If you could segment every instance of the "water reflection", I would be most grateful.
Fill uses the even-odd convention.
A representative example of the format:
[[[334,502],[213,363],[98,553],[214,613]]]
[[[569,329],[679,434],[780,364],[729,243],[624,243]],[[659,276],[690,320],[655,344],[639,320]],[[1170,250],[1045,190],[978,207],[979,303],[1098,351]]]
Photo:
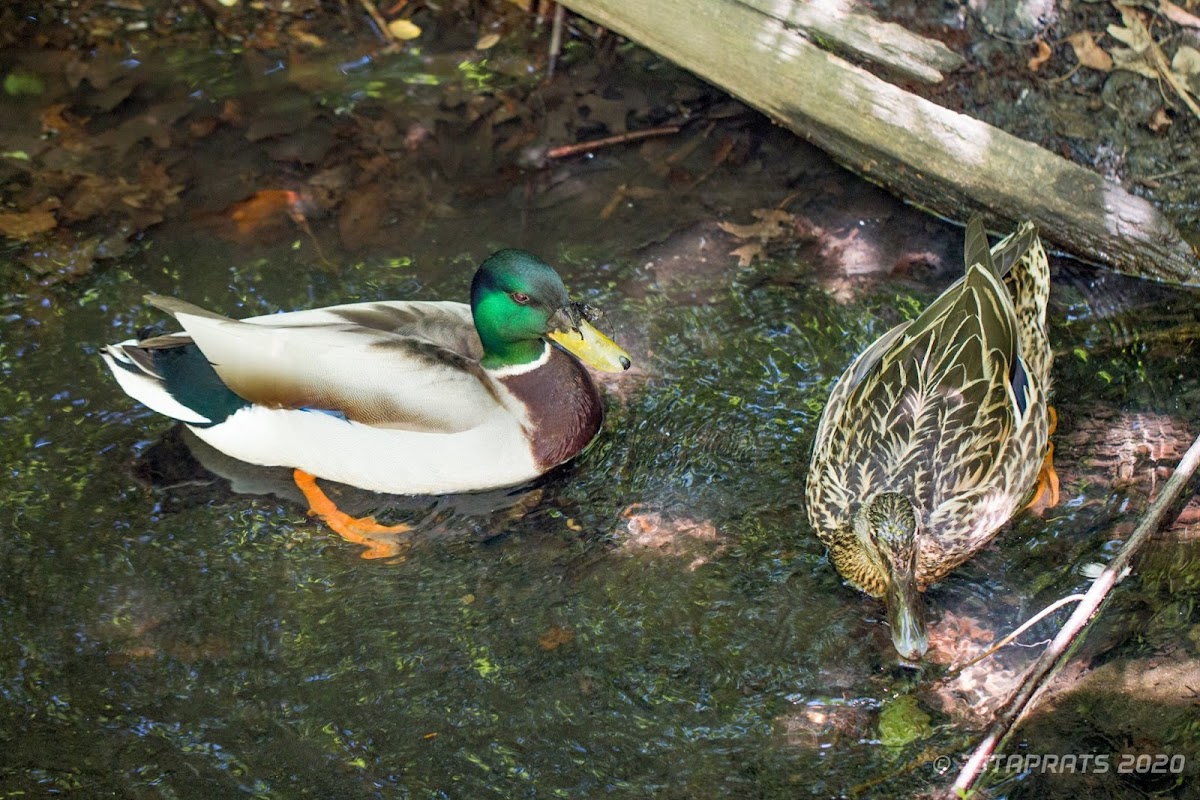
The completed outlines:
[[[448,146],[409,197],[375,194],[378,209],[417,210],[394,229],[339,210],[309,220],[333,271],[285,216],[276,240],[227,242],[203,220],[265,186],[237,186],[228,176],[308,174],[278,146],[295,131],[250,141],[230,122],[172,152],[193,162],[197,190],[180,196],[198,212],[154,228],[134,250],[57,289],[24,284],[4,297],[0,336],[0,432],[7,534],[0,541],[0,724],[6,790],[104,795],[388,797],[637,796],[714,797],[908,796],[941,780],[928,756],[960,752],[977,706],[1025,663],[1026,650],[1011,650],[960,692],[938,695],[937,666],[918,672],[897,668],[879,604],[842,585],[804,521],[801,492],[814,425],[831,383],[866,343],[935,296],[958,267],[960,233],[859,184],[764,120],[731,111],[669,143],[660,141],[531,174],[505,169],[451,118]],[[288,476],[219,463],[123,396],[102,372],[94,351],[152,319],[140,297],[151,291],[248,314],[377,298],[459,299],[479,258],[501,244],[528,247],[559,266],[568,287],[594,287],[584,301],[604,308],[639,370],[608,388],[605,433],[576,460],[517,493],[415,500],[346,494],[344,502],[418,525],[406,560],[376,564],[305,519]],[[1193,348],[1168,332],[1193,326],[1198,305],[1189,293],[1156,293],[1115,322],[1058,267],[1051,314],[1060,423],[1056,457],[1067,500],[1043,518],[1023,515],[990,548],[934,589],[935,629],[952,647],[1010,629],[1039,607],[1086,584],[1077,565],[1104,558],[1196,422],[1200,386]],[[1193,661],[1199,652],[1194,531],[1169,538],[1170,564],[1150,563],[1094,640],[1141,656]],[[807,192],[787,206],[797,236],[741,268],[715,218],[750,219],[749,209],[775,208],[802,187]],[[645,83],[636,62],[604,79],[631,96],[684,91]],[[1071,746],[1090,746],[1097,722],[1088,714],[1066,736]],[[1153,732],[1155,744],[1193,750],[1179,725]],[[605,218],[618,186],[646,184],[659,194],[631,193]],[[849,250],[858,273],[839,269],[839,245],[870,237]],[[699,97],[708,91],[677,75],[664,82]],[[229,163],[227,177],[210,184],[196,177]],[[237,94],[226,74],[207,85]],[[1175,694],[1155,701],[1174,711],[1184,702]],[[1035,642],[1056,625],[1052,618],[1025,640]]]

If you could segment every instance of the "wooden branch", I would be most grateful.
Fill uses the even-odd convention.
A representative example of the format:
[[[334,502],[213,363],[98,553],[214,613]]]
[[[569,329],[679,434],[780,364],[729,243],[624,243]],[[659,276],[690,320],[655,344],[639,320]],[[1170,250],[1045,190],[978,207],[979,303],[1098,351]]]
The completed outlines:
[[[372,0],[360,0],[358,1],[377,28],[380,36],[389,42],[390,47],[398,46],[399,41],[394,35],[389,27],[387,22],[376,8]]]
[[[1089,625],[1114,586],[1128,574],[1132,559],[1140,548],[1166,521],[1167,514],[1187,489],[1200,464],[1200,436],[1185,454],[1158,497],[1153,501],[1142,520],[1118,553],[1094,582],[1079,605],[1048,647],[1025,675],[1017,690],[992,724],[983,740],[979,743],[947,794],[947,798],[960,798],[970,789],[990,759],[992,753],[1002,745],[1016,723],[1031,705],[1035,696],[1065,663],[1070,648]]]
[[[563,158],[589,152],[606,147],[638,141],[648,138],[671,135],[679,132],[681,128],[677,125],[670,125],[654,128],[640,129],[599,139],[555,147],[546,152],[546,157],[552,159]]]
[[[801,30],[807,38],[840,53],[877,64],[898,76],[935,85],[943,80],[943,73],[954,71],[963,65],[964,59],[939,41],[919,36],[894,23],[884,23],[873,17],[855,10],[855,4],[849,0],[824,0],[820,3],[797,0],[735,0],[764,15]]]
[[[1033,219],[1044,239],[1081,258],[1131,275],[1200,286],[1200,262],[1172,224],[1151,204],[1086,169],[987,124],[916,97],[818,47],[795,30],[737,0],[661,0],[633,3],[622,0],[564,0],[565,6],[656,51],[751,104],[831,154],[841,164],[910,202],[952,219],[965,220],[973,213],[982,213],[992,229],[1012,229],[1020,220]]]

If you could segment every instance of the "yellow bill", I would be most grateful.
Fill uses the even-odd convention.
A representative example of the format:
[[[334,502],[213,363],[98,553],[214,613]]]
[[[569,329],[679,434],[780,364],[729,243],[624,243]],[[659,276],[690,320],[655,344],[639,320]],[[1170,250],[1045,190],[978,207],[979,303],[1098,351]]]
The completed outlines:
[[[546,335],[589,366],[604,372],[619,372],[629,369],[631,361],[627,353],[611,339],[585,320],[581,319],[578,324],[578,329],[548,332]]]

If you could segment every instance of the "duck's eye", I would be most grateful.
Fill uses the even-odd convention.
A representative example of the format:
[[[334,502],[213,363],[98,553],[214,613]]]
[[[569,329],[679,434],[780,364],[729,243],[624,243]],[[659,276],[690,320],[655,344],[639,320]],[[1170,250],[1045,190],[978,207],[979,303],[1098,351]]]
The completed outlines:
[[[531,299],[527,294],[520,292],[513,292],[509,295],[513,301],[521,305],[527,305]]]

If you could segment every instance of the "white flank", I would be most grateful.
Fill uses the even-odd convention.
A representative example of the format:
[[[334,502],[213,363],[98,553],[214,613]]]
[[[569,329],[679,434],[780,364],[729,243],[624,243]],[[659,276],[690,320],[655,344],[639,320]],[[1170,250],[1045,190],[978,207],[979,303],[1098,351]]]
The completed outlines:
[[[541,473],[520,423],[499,407],[486,423],[458,433],[422,432],[374,427],[313,411],[271,409],[255,406],[240,410],[216,426],[192,429],[199,438],[230,456],[252,464],[298,468],[326,479],[377,492],[399,494],[438,494],[468,492],[518,484],[535,478]]]

